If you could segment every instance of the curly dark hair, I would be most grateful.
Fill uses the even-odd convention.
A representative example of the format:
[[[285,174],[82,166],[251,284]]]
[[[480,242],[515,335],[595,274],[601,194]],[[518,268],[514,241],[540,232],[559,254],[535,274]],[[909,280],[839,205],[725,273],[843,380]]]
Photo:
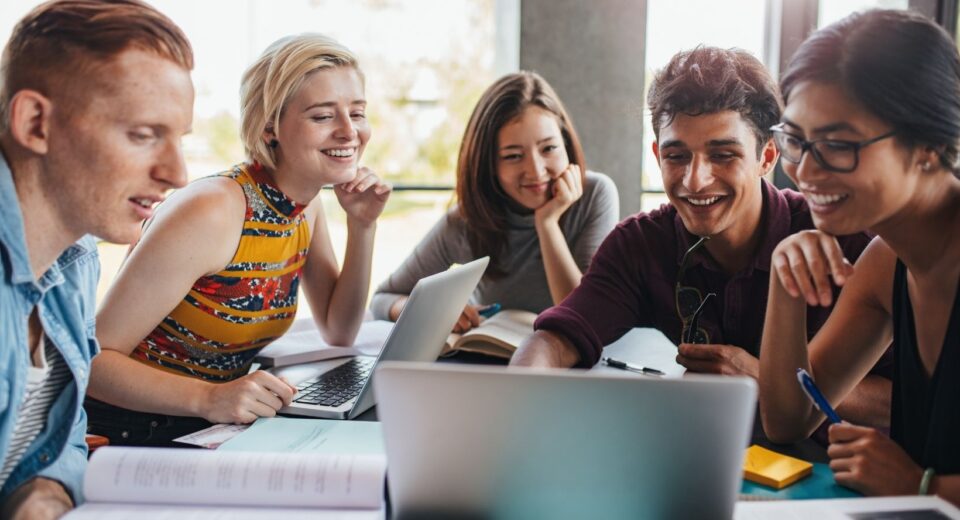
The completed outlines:
[[[694,49],[676,54],[665,67],[657,72],[650,87],[647,99],[655,135],[659,138],[660,127],[671,123],[677,114],[695,115],[710,114],[729,110],[739,113],[751,126],[757,139],[758,158],[764,146],[772,136],[771,127],[780,121],[783,105],[776,82],[760,61],[744,50],[700,46]]]

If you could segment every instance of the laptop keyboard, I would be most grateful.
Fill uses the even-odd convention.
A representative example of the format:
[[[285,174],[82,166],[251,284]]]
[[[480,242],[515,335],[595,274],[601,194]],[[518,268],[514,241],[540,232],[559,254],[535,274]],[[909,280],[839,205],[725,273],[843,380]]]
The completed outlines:
[[[298,403],[337,407],[358,395],[369,377],[374,364],[374,359],[357,357],[315,378],[307,380],[297,385],[298,395],[293,401]]]

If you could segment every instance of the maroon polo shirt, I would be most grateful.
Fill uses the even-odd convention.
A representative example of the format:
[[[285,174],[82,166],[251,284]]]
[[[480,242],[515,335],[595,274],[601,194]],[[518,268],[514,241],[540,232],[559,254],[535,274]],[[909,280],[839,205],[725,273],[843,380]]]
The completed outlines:
[[[599,361],[603,347],[615,341],[634,327],[653,327],[679,345],[682,325],[675,306],[675,285],[682,255],[698,239],[687,231],[675,208],[668,203],[653,212],[636,214],[622,221],[602,243],[580,285],[559,304],[543,312],[536,321],[535,329],[555,332],[569,339],[580,353],[579,367],[590,367]],[[739,346],[757,357],[760,349],[768,292],[772,252],[780,241],[791,234],[814,227],[805,199],[797,191],[781,190],[762,180],[762,236],[755,260],[743,270],[731,276],[725,273],[703,246],[689,260],[683,284],[698,288],[704,296],[711,291],[717,295],[707,302],[698,324],[709,333],[711,343]],[[854,263],[871,239],[867,234],[861,233],[838,238],[846,258]],[[808,340],[823,325],[832,309],[822,307],[807,307]],[[880,367],[889,360],[875,366],[874,372],[889,378],[889,367]]]

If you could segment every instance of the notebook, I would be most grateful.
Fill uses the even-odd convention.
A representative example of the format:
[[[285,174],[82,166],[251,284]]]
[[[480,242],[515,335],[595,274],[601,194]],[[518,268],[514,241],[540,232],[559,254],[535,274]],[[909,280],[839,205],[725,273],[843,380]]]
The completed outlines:
[[[353,419],[376,404],[370,376],[375,365],[381,361],[397,360],[426,362],[436,360],[446,339],[483,274],[489,261],[487,256],[474,261],[422,279],[415,286],[404,308],[390,332],[378,357],[368,356],[354,356],[326,362],[320,374],[305,380],[287,377],[297,385],[298,392],[291,404],[280,409],[278,413],[333,419]],[[283,368],[274,374],[284,375]]]
[[[477,353],[509,360],[521,343],[534,332],[533,325],[537,317],[535,313],[527,311],[512,309],[507,309],[499,312],[489,318],[484,319],[479,325],[462,334],[450,334],[440,356],[448,356],[453,355],[460,351]]]
[[[782,489],[812,474],[813,465],[809,462],[775,452],[757,445],[753,445],[746,450],[743,467],[745,479],[776,489]]]
[[[571,371],[418,363],[384,363],[377,370],[378,415],[383,425],[386,451],[390,465],[388,479],[391,507],[400,517],[543,518],[730,518],[741,482],[743,453],[751,434],[757,389],[753,379],[700,375],[674,379],[635,377],[627,373],[605,374]]]

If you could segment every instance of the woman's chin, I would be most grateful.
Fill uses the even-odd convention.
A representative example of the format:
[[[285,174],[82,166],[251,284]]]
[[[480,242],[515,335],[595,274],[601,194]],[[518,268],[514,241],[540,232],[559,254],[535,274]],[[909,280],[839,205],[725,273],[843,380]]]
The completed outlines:
[[[321,175],[321,178],[324,179],[324,184],[331,184],[336,185],[349,182],[355,179],[357,175],[357,168],[355,167],[341,169],[329,170]]]

